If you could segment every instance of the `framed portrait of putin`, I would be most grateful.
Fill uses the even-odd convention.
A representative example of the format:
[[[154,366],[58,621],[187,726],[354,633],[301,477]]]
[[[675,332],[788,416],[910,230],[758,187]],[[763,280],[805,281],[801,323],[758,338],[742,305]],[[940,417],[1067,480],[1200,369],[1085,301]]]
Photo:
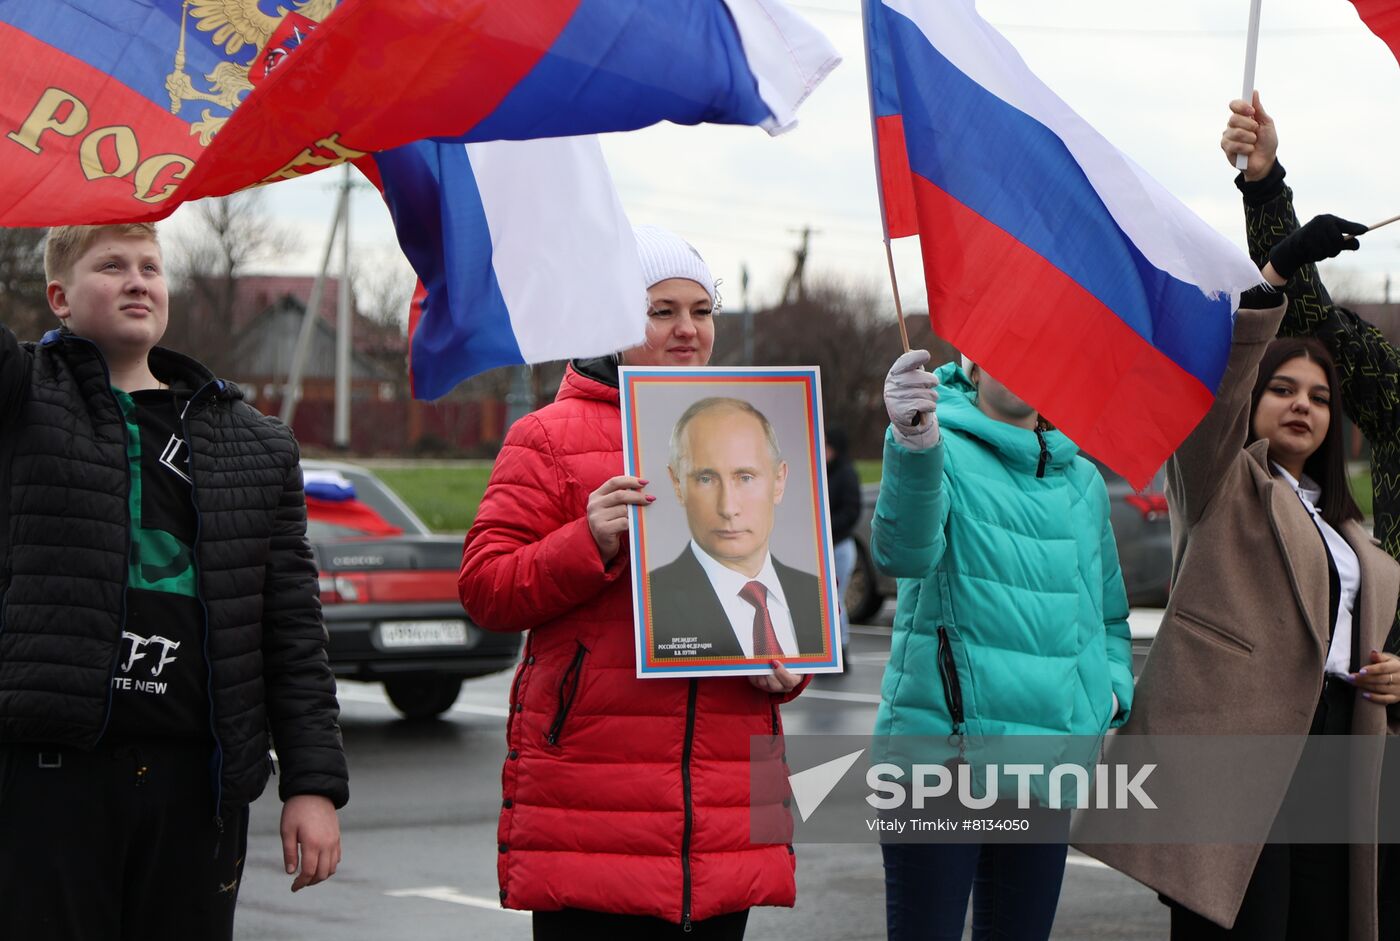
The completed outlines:
[[[712,368],[620,367],[625,473],[648,481],[645,491],[656,499],[647,506],[632,506],[629,531],[638,677],[745,675],[767,673],[776,660],[795,673],[839,672],[842,668],[837,597],[828,514],[819,372],[816,367]]]

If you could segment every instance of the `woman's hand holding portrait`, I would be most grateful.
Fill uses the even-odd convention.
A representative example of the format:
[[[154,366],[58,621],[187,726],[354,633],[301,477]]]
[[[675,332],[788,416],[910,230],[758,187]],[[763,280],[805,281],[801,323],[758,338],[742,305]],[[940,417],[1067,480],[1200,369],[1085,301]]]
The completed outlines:
[[[642,489],[650,482],[636,477],[621,475],[609,479],[590,495],[587,504],[587,518],[590,530],[605,565],[611,562],[617,555],[621,547],[622,534],[626,533],[629,527],[628,506],[647,506],[656,499],[654,495],[646,494]]]

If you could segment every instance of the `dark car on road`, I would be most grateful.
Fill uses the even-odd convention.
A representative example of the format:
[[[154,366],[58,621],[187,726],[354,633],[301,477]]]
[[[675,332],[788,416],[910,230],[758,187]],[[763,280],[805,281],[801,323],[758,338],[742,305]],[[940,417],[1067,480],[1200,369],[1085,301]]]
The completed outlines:
[[[1159,470],[1147,487],[1135,491],[1124,478],[1095,461],[1106,482],[1110,504],[1111,519],[1129,603],[1133,607],[1164,607],[1168,596],[1171,567],[1170,529],[1164,487],[1164,471]],[[878,612],[886,599],[895,597],[895,579],[877,570],[869,551],[870,523],[879,489],[879,484],[865,484],[862,489],[862,515],[854,533],[857,549],[857,566],[844,597],[852,621],[867,621]]]
[[[344,678],[383,683],[388,700],[408,719],[423,719],[440,715],[452,706],[465,679],[512,669],[522,646],[520,635],[486,632],[471,622],[459,602],[456,582],[462,554],[463,537],[435,535],[396,494],[365,469],[351,464],[307,459],[301,463],[307,480],[308,533],[320,572],[321,601],[329,637],[328,654],[334,673]]]

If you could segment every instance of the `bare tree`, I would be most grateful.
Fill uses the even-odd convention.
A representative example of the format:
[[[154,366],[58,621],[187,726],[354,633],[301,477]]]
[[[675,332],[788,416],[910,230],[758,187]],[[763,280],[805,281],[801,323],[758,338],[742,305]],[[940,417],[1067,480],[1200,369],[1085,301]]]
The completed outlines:
[[[358,353],[375,361],[387,375],[392,376],[400,397],[408,396],[408,363],[405,347],[409,308],[418,282],[415,274],[397,249],[380,248],[357,252],[351,271],[352,294],[357,315],[355,347]]]
[[[203,200],[193,205],[192,223],[167,249],[175,312],[166,335],[165,344],[199,358],[217,373],[229,370],[234,365],[228,362],[236,328],[237,280],[253,265],[274,259],[294,247],[290,233],[272,223],[263,190],[248,190],[225,197]]]
[[[1375,274],[1338,262],[1330,262],[1319,265],[1319,273],[1332,298],[1346,307],[1361,303],[1381,302],[1384,298],[1385,288],[1385,276]]]
[[[48,307],[45,295],[46,283],[43,265],[43,241],[47,230],[42,228],[0,228],[0,318],[21,340],[36,340],[45,331],[57,325]]]
[[[818,365],[821,369],[824,417],[828,425],[845,429],[855,455],[869,457],[879,456],[882,431],[887,423],[882,402],[883,381],[888,368],[902,349],[888,291],[877,281],[861,282],[823,276],[812,278],[802,301],[755,312],[754,363],[761,365]],[[926,313],[907,315],[911,344],[933,350],[935,364],[945,362],[955,354],[952,347],[933,336]],[[737,318],[722,318],[717,326],[716,363],[738,363],[742,355],[742,328]]]
[[[409,309],[417,283],[416,276],[398,248],[381,247],[357,252],[352,274],[352,286],[360,314],[379,325],[396,329],[402,333],[407,331]]]

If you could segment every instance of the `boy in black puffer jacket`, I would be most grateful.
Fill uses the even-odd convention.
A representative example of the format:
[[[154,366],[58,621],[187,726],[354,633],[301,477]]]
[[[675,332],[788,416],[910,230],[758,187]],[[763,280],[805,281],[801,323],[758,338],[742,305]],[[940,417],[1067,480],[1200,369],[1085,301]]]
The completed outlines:
[[[0,937],[38,941],[93,938],[230,939],[246,841],[249,803],[261,793],[270,773],[269,730],[279,755],[284,856],[295,890],[331,876],[341,855],[336,811],[349,797],[333,677],[327,662],[316,569],[308,545],[298,448],[288,428],[245,405],[236,385],[216,379],[198,362],[156,347],[166,328],[168,296],[154,225],[58,227],[50,231],[45,253],[48,303],[62,325],[36,343],[22,343],[0,325],[0,899]]]

